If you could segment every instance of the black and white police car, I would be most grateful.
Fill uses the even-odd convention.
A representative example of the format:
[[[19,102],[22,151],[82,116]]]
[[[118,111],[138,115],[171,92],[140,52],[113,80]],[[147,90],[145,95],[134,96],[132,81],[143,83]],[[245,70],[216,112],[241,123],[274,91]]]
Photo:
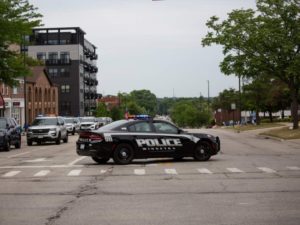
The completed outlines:
[[[219,138],[211,135],[198,133],[188,133],[176,127],[176,126],[169,122],[161,120],[137,120],[131,119],[129,120],[119,120],[95,130],[89,131],[81,131],[77,142],[76,143],[77,154],[83,156],[90,156],[96,162],[100,164],[105,163],[111,158],[118,164],[128,164],[134,159],[157,158],[173,158],[177,160],[181,159],[184,157],[194,157],[195,160],[200,161],[208,161],[212,155],[216,155],[220,150],[220,142]]]

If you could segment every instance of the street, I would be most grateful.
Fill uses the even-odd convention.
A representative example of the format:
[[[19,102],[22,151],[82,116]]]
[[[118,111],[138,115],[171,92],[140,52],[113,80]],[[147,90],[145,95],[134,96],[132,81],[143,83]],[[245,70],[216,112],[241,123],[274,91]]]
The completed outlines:
[[[27,146],[24,135],[21,150],[12,148],[10,152],[0,151],[0,225],[56,225],[60,224],[69,225],[128,225],[152,225],[156,224],[185,225],[270,225],[300,225],[300,141],[282,141],[258,137],[252,132],[236,133],[221,129],[205,129],[196,131],[218,135],[221,140],[221,154],[212,157],[210,161],[204,162],[196,162],[191,157],[178,162],[168,159],[135,160],[129,165],[115,165],[111,159],[106,165],[98,165],[91,158],[78,156],[75,150],[75,145],[78,135],[69,136],[69,142],[58,145],[50,144]]]

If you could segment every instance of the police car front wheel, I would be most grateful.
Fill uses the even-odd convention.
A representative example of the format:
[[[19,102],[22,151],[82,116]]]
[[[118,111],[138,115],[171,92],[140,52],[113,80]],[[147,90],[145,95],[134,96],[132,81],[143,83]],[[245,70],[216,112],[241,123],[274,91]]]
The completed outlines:
[[[126,164],[130,163],[133,160],[134,156],[134,152],[132,147],[128,144],[119,144],[116,148],[114,152],[113,157],[115,163],[123,165]]]
[[[209,160],[211,156],[210,151],[210,147],[209,143],[205,142],[201,142],[203,143],[199,143],[195,148],[194,153],[194,159],[198,161],[205,161]]]

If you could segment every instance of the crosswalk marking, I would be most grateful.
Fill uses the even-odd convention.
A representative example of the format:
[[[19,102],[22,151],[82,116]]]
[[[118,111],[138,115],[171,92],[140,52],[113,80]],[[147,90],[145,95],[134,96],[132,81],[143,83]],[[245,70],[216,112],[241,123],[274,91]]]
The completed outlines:
[[[204,174],[211,174],[213,173],[209,170],[205,168],[199,168],[198,171],[199,173]]]
[[[256,167],[260,170],[261,170],[266,173],[276,173],[276,171],[270,168],[264,167]]]
[[[42,170],[33,175],[36,177],[40,177],[45,176],[50,173],[50,170]]]
[[[100,173],[103,174],[107,172],[107,170],[100,170]]]
[[[177,175],[177,173],[176,169],[165,169],[165,172],[166,174]]]
[[[288,168],[286,169],[293,170],[300,170],[300,168],[296,166],[289,166],[285,168]]]
[[[135,169],[134,172],[135,175],[145,175],[146,171],[145,173],[145,169]]]
[[[12,177],[20,173],[22,171],[11,171],[9,172],[8,172],[1,177]]]
[[[227,170],[233,173],[242,173],[245,172],[237,168],[227,168]]]
[[[83,170],[71,170],[68,174],[68,176],[79,176],[82,171]]]

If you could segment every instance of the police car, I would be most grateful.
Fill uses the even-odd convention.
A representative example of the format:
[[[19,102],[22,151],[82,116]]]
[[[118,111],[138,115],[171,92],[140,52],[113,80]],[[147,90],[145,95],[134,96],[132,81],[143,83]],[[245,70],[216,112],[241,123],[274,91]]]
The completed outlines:
[[[216,155],[220,150],[220,142],[219,138],[211,135],[198,133],[188,133],[177,127],[168,121],[160,120],[147,120],[131,119],[129,120],[119,120],[95,130],[89,131],[84,131],[80,132],[78,140],[76,143],[77,154],[83,156],[89,156],[96,162],[100,164],[105,163],[112,157],[116,164],[128,164],[134,159],[157,158],[173,158],[177,160],[181,159],[184,157],[194,157],[195,160],[200,161],[208,161],[212,155]]]

